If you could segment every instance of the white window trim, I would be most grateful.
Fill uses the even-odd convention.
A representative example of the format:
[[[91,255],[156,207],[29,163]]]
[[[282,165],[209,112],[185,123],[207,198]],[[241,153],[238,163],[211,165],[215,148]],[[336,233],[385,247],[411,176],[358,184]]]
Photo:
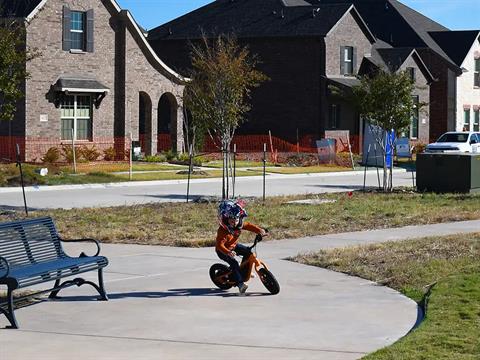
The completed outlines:
[[[91,139],[78,139],[77,136],[77,120],[90,120],[92,127],[93,125],[93,119],[92,96],[89,94],[70,94],[67,96],[73,96],[74,98],[74,108],[73,106],[74,113],[73,117],[65,117],[61,116],[61,120],[73,120],[73,139],[76,141],[91,141]],[[90,99],[90,116],[88,117],[77,116],[77,98],[80,96],[89,97]],[[61,140],[68,141],[72,139],[64,139],[63,136]]]

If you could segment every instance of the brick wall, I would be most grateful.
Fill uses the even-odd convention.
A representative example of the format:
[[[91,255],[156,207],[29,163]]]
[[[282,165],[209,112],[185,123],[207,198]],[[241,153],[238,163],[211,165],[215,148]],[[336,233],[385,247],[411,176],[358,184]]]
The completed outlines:
[[[53,104],[53,94],[50,89],[60,76],[89,76],[93,77],[110,89],[110,93],[105,97],[99,109],[93,108],[93,142],[97,138],[114,138],[113,124],[114,104],[114,96],[115,57],[114,44],[115,34],[110,24],[111,14],[100,0],[49,0],[27,27],[27,45],[33,48],[37,47],[42,56],[26,64],[31,77],[27,82],[26,93],[26,136],[30,138],[47,138],[61,142],[61,132],[60,109]],[[93,9],[95,18],[94,25],[94,53],[74,53],[62,50],[62,37],[63,5],[69,6],[71,10],[84,11]],[[26,143],[26,159],[38,157]],[[40,114],[48,116],[48,122],[40,122]]]
[[[415,85],[416,87],[412,95],[416,95],[419,96],[419,102],[427,104],[424,108],[421,109],[419,113],[418,128],[418,137],[416,140],[421,143],[429,143],[429,136],[430,128],[429,130],[430,118],[430,110],[428,104],[430,101],[430,86],[429,86],[426,78],[420,70],[417,64],[413,58],[409,57],[402,66],[399,70],[403,71],[410,67],[415,69]]]
[[[347,13],[336,25],[325,38],[326,60],[326,75],[331,76],[338,76],[342,75],[340,71],[341,56],[340,52],[341,46],[352,46],[356,48],[356,67],[353,72],[357,74],[362,58],[371,52],[371,44],[366,35],[362,31],[358,23],[351,13]]]
[[[125,29],[126,22],[111,6],[108,0],[48,0],[27,27],[27,45],[40,51],[42,56],[27,63],[27,69],[32,77],[26,81],[24,106],[20,106],[17,120],[11,124],[15,130],[15,134],[26,137],[25,158],[29,160],[43,156],[37,153],[38,146],[29,146],[28,139],[47,139],[51,142],[61,145],[61,132],[60,109],[54,106],[54,94],[51,87],[61,76],[92,77],[110,89],[97,110],[93,105],[93,141],[89,145],[110,138],[113,146],[115,137],[123,137],[132,132],[134,139],[138,139],[138,102],[139,92],[143,91],[151,96],[152,101],[150,135],[151,141],[147,153],[156,153],[156,110],[160,96],[166,92],[170,93],[181,103],[182,86],[164,74],[165,72],[131,34],[135,30],[131,27]],[[94,51],[77,53],[62,50],[63,5],[67,5],[71,10],[84,11],[94,9]],[[178,125],[179,132],[177,136],[181,147],[182,133],[181,110]],[[0,135],[8,135],[8,129],[2,124]],[[40,116],[47,117],[49,121],[40,121]],[[121,147],[126,147],[122,140]]]
[[[455,122],[455,102],[450,100],[452,95],[450,89],[456,85],[456,76],[449,76],[452,72],[451,66],[442,58],[431,50],[424,49],[419,51],[422,58],[436,80],[430,85],[429,106],[430,121],[429,134],[429,142],[434,142],[442,134],[447,131],[452,130]]]

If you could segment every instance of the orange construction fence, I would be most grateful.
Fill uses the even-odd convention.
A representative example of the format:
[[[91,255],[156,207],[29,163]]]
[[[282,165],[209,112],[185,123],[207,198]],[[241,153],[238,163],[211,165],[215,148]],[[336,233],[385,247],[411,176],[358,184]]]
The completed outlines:
[[[267,152],[272,154],[279,153],[317,153],[316,137],[312,135],[305,135],[300,138],[298,143],[292,143],[276,136],[262,135],[235,135],[231,145],[236,145],[237,153],[252,153],[263,152],[265,143]],[[40,162],[50,148],[55,148],[59,149],[71,147],[71,140],[62,140],[47,138],[32,137],[0,136],[0,159],[14,161],[16,157],[16,146],[19,145],[21,161]],[[126,137],[112,137],[110,138],[95,138],[91,141],[75,141],[75,148],[81,148],[94,149],[99,152],[99,160],[113,160],[122,161],[128,158],[131,147],[130,139]],[[157,148],[159,153],[171,149],[172,141],[170,134],[158,134],[157,139]],[[204,142],[203,152],[219,152],[218,148],[208,136]],[[336,153],[348,152],[348,141],[344,139],[336,139]],[[349,139],[352,152],[360,153],[360,147],[359,136],[350,136]],[[139,139],[142,150],[144,151],[146,142],[145,136],[141,135]]]

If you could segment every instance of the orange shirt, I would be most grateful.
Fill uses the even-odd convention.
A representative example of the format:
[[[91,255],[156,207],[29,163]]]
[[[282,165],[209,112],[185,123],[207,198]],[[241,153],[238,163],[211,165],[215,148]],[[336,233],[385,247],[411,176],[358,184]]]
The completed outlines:
[[[216,245],[216,250],[221,252],[227,254],[234,249],[237,244],[241,231],[237,231],[233,234],[229,233],[227,230],[220,226],[217,232]],[[255,225],[248,222],[244,222],[242,229],[253,232],[259,235],[262,231],[261,228]]]

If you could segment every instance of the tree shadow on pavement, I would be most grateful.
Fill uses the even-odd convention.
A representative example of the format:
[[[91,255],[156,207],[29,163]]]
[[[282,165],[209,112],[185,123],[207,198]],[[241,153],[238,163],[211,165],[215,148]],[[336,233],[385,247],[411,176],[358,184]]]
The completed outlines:
[[[179,289],[169,289],[163,292],[150,292],[146,291],[118,293],[109,293],[107,297],[111,300],[114,300],[130,298],[156,298],[175,297],[198,296],[216,296],[225,297],[240,296],[236,288],[229,290],[224,290],[209,288],[181,288]],[[97,296],[62,296],[53,301],[84,301],[95,300]],[[253,292],[247,292],[244,296],[263,296],[270,295],[269,293]]]

